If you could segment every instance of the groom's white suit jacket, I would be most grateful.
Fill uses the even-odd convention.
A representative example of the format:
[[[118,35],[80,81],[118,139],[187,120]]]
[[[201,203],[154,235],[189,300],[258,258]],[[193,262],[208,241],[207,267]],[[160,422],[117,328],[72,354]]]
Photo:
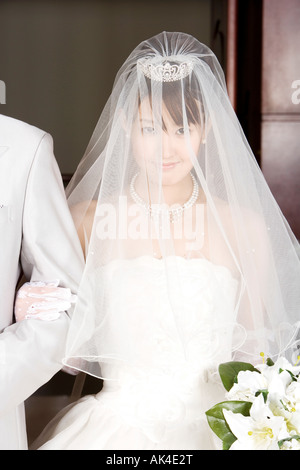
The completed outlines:
[[[27,449],[27,442],[23,401],[61,369],[61,364],[69,322],[69,315],[64,311],[57,321],[25,320],[13,325],[13,310],[16,286],[22,270],[28,280],[60,280],[60,286],[69,288],[76,294],[83,267],[83,259],[78,238],[67,206],[61,176],[53,154],[52,137],[43,131],[17,120],[0,115],[0,449]]]

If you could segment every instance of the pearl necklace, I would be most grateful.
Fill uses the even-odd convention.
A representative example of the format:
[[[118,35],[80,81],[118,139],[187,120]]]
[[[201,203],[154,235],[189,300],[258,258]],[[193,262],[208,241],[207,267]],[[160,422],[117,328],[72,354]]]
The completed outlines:
[[[181,206],[178,206],[172,209],[167,210],[157,204],[153,206],[144,201],[137,193],[134,186],[138,173],[132,178],[130,185],[130,194],[134,202],[145,209],[147,213],[150,217],[161,217],[167,214],[172,224],[173,223],[179,220],[182,216],[185,210],[193,206],[198,198],[199,192],[199,187],[193,174],[191,175],[193,182],[193,189],[191,197]]]

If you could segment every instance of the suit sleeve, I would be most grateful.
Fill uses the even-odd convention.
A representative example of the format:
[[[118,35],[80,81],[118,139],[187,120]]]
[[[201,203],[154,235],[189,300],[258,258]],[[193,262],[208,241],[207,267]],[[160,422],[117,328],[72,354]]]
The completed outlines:
[[[23,223],[23,237],[21,255],[21,265],[28,280],[50,280],[59,279],[59,286],[68,287],[76,294],[82,273],[84,261],[80,243],[67,204],[61,177],[56,161],[53,155],[52,137],[45,133],[36,152],[29,175],[24,206]],[[61,369],[71,312],[71,310],[61,314],[59,319],[53,321],[25,320],[6,328],[0,336],[0,350],[1,354],[0,374],[1,380],[5,387],[0,387],[0,414],[21,403],[26,399]]]

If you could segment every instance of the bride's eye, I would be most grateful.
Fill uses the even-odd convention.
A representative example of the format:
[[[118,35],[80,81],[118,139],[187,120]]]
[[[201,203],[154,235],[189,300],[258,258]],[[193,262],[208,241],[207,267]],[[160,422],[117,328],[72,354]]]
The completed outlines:
[[[176,132],[177,135],[183,135],[186,133],[184,132],[189,132],[189,128],[187,127],[188,128],[180,127],[182,128],[178,128]]]
[[[142,133],[147,135],[151,135],[156,133],[156,131],[154,127],[148,126],[144,126],[146,127],[142,127]]]

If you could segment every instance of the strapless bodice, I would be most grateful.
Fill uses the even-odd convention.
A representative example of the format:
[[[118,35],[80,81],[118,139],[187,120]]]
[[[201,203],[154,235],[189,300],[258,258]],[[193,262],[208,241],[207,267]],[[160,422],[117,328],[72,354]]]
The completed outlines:
[[[224,359],[225,351],[231,350],[231,334],[235,320],[235,309],[238,283],[227,268],[216,265],[204,259],[187,259],[176,256],[160,259],[145,256],[129,260],[117,260],[105,266],[105,304],[107,311],[106,324],[102,324],[101,329],[110,331],[110,336],[104,335],[103,340],[107,340],[107,356],[115,352],[121,362],[133,360],[134,365],[140,364],[145,368],[165,369],[193,367],[197,370],[209,367],[210,362]],[[101,351],[106,345],[102,343]]]

